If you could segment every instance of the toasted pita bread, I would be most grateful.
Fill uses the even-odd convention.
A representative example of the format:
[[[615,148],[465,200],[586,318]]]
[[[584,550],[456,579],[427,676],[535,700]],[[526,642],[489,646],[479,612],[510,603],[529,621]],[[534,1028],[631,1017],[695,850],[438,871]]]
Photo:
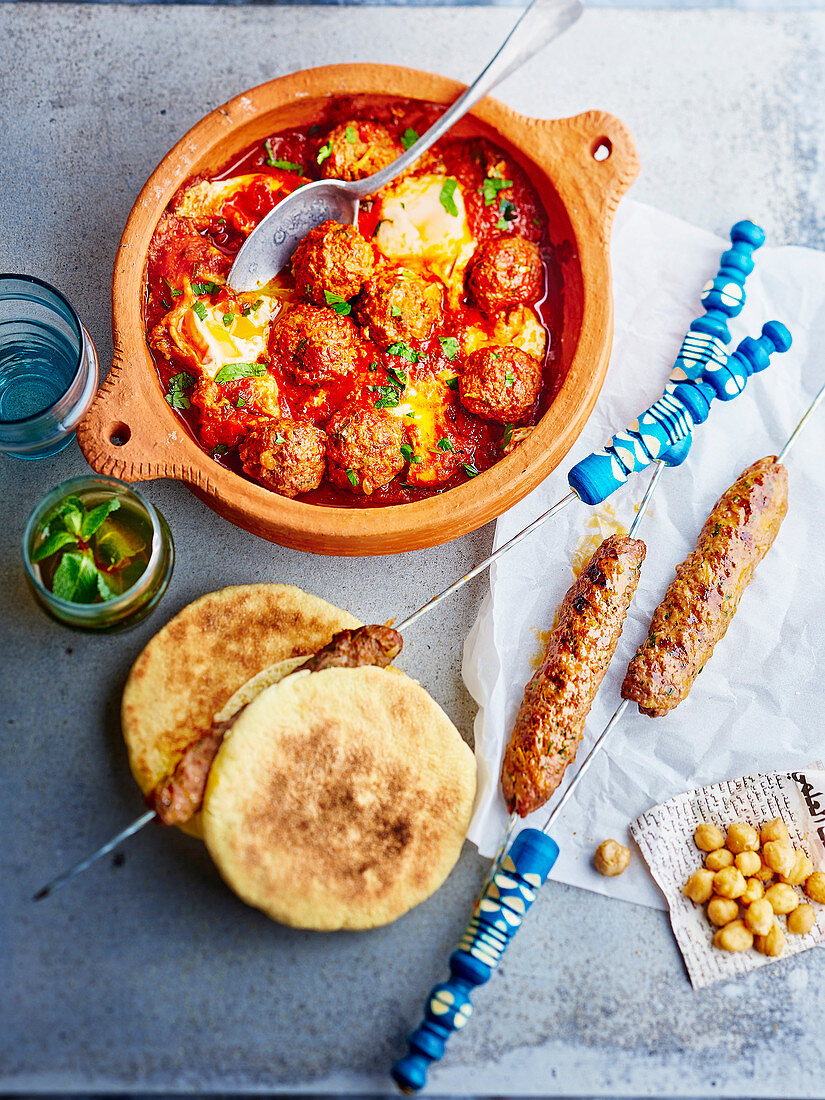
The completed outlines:
[[[229,587],[208,594],[188,605],[152,638],[133,665],[123,693],[121,713],[122,727],[132,772],[144,794],[172,771],[185,747],[207,729],[237,690],[270,666],[292,662],[281,674],[291,672],[300,659],[327,644],[335,632],[361,625],[352,615],[291,585],[255,584]],[[185,831],[201,837],[199,814],[183,827]],[[244,698],[230,714],[248,700]]]
[[[267,688],[241,712],[227,735],[212,767],[203,806],[204,837],[211,855],[228,885],[245,901],[283,924],[320,930],[361,929],[387,924],[429,896],[441,885],[458,858],[471,815],[476,783],[474,757],[450,720],[419,684],[402,674],[371,667],[334,668],[315,673],[298,672]]]

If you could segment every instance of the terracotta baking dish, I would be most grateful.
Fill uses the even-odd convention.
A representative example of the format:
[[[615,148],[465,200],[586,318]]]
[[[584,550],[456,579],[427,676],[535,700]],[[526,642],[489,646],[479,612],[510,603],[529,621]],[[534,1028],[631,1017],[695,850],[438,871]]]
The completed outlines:
[[[345,64],[308,70],[265,83],[232,99],[197,123],[161,162],[140,193],[127,222],[116,259],[113,281],[114,360],[110,373],[77,433],[81,449],[94,470],[131,482],[162,477],[179,478],[220,515],[263,538],[298,549],[332,555],[388,554],[439,544],[478,528],[524,497],[563,459],[580,433],[600,391],[609,360],[613,319],[608,237],[618,201],[639,172],[634,141],[621,121],[597,110],[568,119],[545,121],[523,116],[488,97],[455,129],[458,135],[486,136],[516,156],[534,182],[547,212],[551,238],[563,280],[563,331],[553,334],[562,381],[550,407],[532,434],[516,451],[479,476],[440,495],[410,504],[368,508],[324,507],[285,499],[221,467],[200,448],[166,402],[144,338],[142,310],[146,256],[154,227],[171,197],[190,175],[217,171],[237,152],[280,129],[311,122],[327,97],[365,94],[449,103],[465,86],[441,76],[395,66]]]

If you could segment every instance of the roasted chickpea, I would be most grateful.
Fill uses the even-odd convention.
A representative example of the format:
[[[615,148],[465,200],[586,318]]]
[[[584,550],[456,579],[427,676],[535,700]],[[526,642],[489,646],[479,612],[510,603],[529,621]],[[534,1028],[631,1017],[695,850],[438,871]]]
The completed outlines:
[[[758,872],[762,865],[760,856],[756,851],[747,850],[736,855],[734,861],[736,866],[746,878],[752,876]]]
[[[707,852],[711,852],[722,848],[725,842],[725,838],[721,829],[713,823],[702,823],[694,830],[694,840],[697,847],[702,851]]]
[[[779,841],[786,844],[790,844],[790,837],[787,827],[781,818],[778,817],[761,825],[760,835],[762,843],[764,844],[770,841]]]
[[[789,933],[796,935],[805,935],[811,930],[815,923],[816,919],[816,913],[812,906],[806,903],[797,906],[797,908],[790,912],[787,917],[787,928]]]
[[[707,911],[707,916],[711,923],[718,927],[721,927],[730,923],[737,918],[739,911],[738,903],[735,900],[717,896],[713,896],[708,904]],[[771,910],[771,919],[773,919],[773,915]]]
[[[786,875],[790,873],[796,863],[796,852],[791,846],[780,841],[769,841],[764,846],[762,852],[763,862],[774,872],[781,875]]]
[[[773,881],[774,874],[770,867],[766,866],[763,861],[759,871],[752,876],[760,881],[764,885],[768,884]]]
[[[759,835],[756,829],[747,823],[738,822],[730,825],[727,830],[726,847],[735,854],[750,850],[755,851],[759,846]]]
[[[799,903],[799,898],[795,890],[790,886],[786,884],[777,883],[768,888],[765,894],[765,898],[771,905],[775,913],[778,915],[790,913]]]
[[[825,872],[817,871],[810,875],[805,884],[805,893],[814,901],[821,904],[825,904]]]
[[[699,869],[690,876],[685,885],[682,892],[691,900],[697,904],[703,904],[709,900],[713,893],[714,873],[706,869]]]
[[[774,924],[774,912],[770,902],[763,898],[755,901],[749,906],[744,916],[745,925],[753,932],[759,935],[766,935]]]
[[[713,876],[713,891],[720,896],[728,898],[737,898],[744,894],[746,887],[746,881],[741,872],[735,867],[728,867],[722,869]]]
[[[630,850],[613,839],[608,839],[601,843],[597,849],[594,858],[594,864],[596,869],[601,875],[609,877],[617,876],[625,871],[630,861]]]
[[[774,921],[774,923],[766,935],[757,935],[755,942],[756,950],[767,956],[776,957],[781,955],[785,945],[785,935],[778,923]]]
[[[740,896],[739,900],[742,905],[749,906],[754,902],[764,897],[764,889],[762,884],[757,878],[748,878],[746,882],[746,889],[743,895]]]
[[[729,952],[741,952],[750,948],[754,941],[753,935],[741,919],[737,919],[719,929],[714,936],[713,943],[716,947]]]
[[[705,858],[704,865],[715,872],[734,864],[735,855],[726,848],[720,848],[708,853]]]
[[[813,864],[811,860],[804,851],[797,849],[795,863],[789,874],[780,876],[780,881],[795,886],[799,886],[804,884],[813,871]]]

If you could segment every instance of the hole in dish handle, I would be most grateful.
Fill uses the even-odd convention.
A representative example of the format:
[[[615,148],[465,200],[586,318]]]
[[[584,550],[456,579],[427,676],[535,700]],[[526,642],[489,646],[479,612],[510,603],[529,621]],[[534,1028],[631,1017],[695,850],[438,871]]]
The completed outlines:
[[[77,427],[77,440],[85,459],[96,472],[128,482],[148,480],[169,475],[170,466],[156,459],[152,453],[158,438],[163,438],[163,433],[150,410],[151,404],[141,392],[134,392],[125,380],[125,373],[117,358],[88,411]]]
[[[583,172],[582,179],[592,205],[607,227],[611,223],[619,201],[635,179],[639,171],[639,160],[634,141],[627,127],[616,117],[604,112],[590,111],[571,120],[579,136],[579,159]]]

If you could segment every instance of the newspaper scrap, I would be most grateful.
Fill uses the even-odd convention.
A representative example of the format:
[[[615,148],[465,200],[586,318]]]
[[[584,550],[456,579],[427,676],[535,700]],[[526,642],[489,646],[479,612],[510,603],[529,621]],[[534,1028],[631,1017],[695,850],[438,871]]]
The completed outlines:
[[[780,816],[788,828],[793,846],[804,850],[811,859],[815,870],[825,871],[825,766],[819,761],[807,771],[784,774],[756,774],[687,792],[653,807],[630,825],[631,831],[667,901],[671,924],[694,989],[700,989],[718,981],[746,974],[757,967],[779,960],[751,950],[735,954],[712,947],[714,930],[701,906],[694,904],[681,891],[687,879],[702,863],[701,854],[693,843],[694,828],[702,822],[713,822],[725,831],[730,823],[742,820],[758,828],[765,822]],[[825,943],[825,906],[813,905],[818,915],[813,929],[804,936],[788,935],[781,959]]]

